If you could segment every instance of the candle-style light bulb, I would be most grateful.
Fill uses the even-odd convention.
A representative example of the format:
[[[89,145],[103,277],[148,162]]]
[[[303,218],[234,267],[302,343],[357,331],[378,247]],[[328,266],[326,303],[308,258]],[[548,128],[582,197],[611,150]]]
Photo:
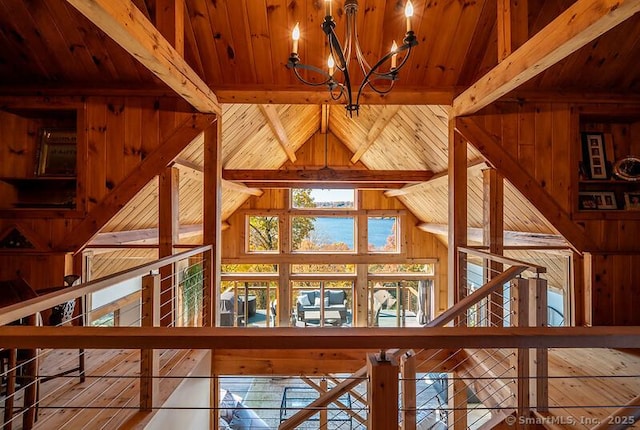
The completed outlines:
[[[327,62],[329,71],[329,75],[333,76],[335,66],[335,62],[333,58],[332,54],[329,54],[328,60]]]
[[[331,0],[325,0],[325,12],[326,16],[331,16],[332,14],[332,9]]]
[[[300,38],[300,34],[299,23],[296,23],[296,24],[292,32],[292,36],[293,44],[292,52],[293,54],[297,54],[298,48],[298,43]]]
[[[391,69],[395,69],[397,66],[397,55],[396,51],[397,49],[397,45],[395,41],[393,41],[390,52],[394,54],[391,57]]]
[[[413,16],[414,10],[411,0],[408,0],[405,7],[405,14],[407,21],[407,32],[411,31],[411,17]]]

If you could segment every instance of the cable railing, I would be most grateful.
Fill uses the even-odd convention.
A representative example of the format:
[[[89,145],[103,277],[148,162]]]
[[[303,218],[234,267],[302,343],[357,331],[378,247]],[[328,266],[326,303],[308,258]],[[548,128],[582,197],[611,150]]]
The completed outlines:
[[[16,328],[15,324],[44,325],[51,327],[82,326],[138,327],[158,325],[162,306],[171,310],[165,316],[172,318],[165,326],[202,324],[203,305],[207,275],[203,273],[205,255],[210,256],[211,246],[191,250],[84,284],[40,290],[40,296],[3,308],[0,317],[0,324]],[[0,343],[1,373],[2,384],[3,428],[9,430],[20,423],[23,428],[31,428],[47,396],[54,396],[72,386],[75,379],[82,383],[86,381],[85,363],[86,355],[84,348],[59,354],[60,350],[51,348],[29,348],[9,349]],[[56,386],[55,390],[48,391],[43,388],[51,385],[50,380],[64,378],[65,384]],[[173,268],[165,278],[149,274],[167,267]],[[161,304],[151,298],[164,296],[170,298]],[[144,278],[155,278],[155,283],[148,283],[146,292]],[[20,282],[20,288],[30,289],[27,283]],[[91,306],[93,297],[98,304]],[[162,361],[162,353],[156,359]],[[195,312],[200,317],[192,317]],[[77,396],[87,397],[85,393]],[[160,292],[162,282],[164,290]]]
[[[456,306],[429,322],[425,328],[363,328],[325,329],[275,328],[271,330],[185,327],[185,308],[181,293],[163,302],[158,291],[162,281],[183,282],[185,272],[163,278],[145,271],[140,289],[123,296],[118,323],[115,327],[0,327],[0,347],[24,350],[38,348],[40,371],[25,376],[34,379],[57,375],[57,370],[74,366],[81,350],[87,365],[82,383],[77,373],[65,374],[41,385],[38,400],[30,405],[38,407],[37,428],[115,428],[126,423],[129,428],[152,428],[156,421],[199,419],[194,428],[225,428],[232,420],[264,424],[263,428],[373,428],[386,417],[379,415],[381,408],[388,409],[390,396],[399,399],[394,422],[407,430],[414,428],[485,428],[514,419],[562,420],[562,416],[591,423],[618,414],[610,420],[635,419],[634,399],[640,391],[640,359],[623,356],[629,365],[613,378],[595,367],[590,374],[577,374],[571,360],[581,355],[614,354],[608,347],[640,347],[640,332],[620,329],[614,338],[607,329],[564,328],[544,329],[539,299],[543,287],[536,266],[503,265],[507,266],[481,288],[473,288]],[[615,393],[618,381],[622,387],[616,395],[565,398],[567,387],[579,383],[584,394],[608,386]],[[552,347],[554,366],[546,374],[536,365],[528,365],[535,353]],[[157,328],[163,304],[173,303],[175,324]],[[497,291],[501,293],[500,305],[490,312],[490,296]],[[222,402],[228,391],[236,403],[230,416],[228,404]],[[21,410],[7,422],[15,428],[20,427]],[[113,304],[90,310],[101,318]],[[26,390],[19,389],[14,402],[21,407]],[[623,358],[606,359],[602,363],[618,363]],[[528,270],[534,273],[529,280],[521,276]],[[196,259],[184,267],[203,265]],[[214,423],[210,417],[230,418]],[[400,387],[395,393],[382,387]],[[567,350],[568,346],[581,348],[577,351]],[[384,385],[375,382],[386,377]]]

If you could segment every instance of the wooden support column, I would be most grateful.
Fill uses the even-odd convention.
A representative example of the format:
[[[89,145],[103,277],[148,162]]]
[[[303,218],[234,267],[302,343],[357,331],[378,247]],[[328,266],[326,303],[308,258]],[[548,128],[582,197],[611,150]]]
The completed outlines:
[[[321,409],[319,416],[319,428],[322,429],[327,429],[328,427],[328,411],[326,407]],[[328,386],[327,381],[324,377],[320,382],[320,388],[323,392],[319,395],[326,393]]]
[[[401,357],[400,365],[402,380],[402,409],[401,414],[402,430],[416,430],[417,426],[416,397],[416,358],[414,353],[407,353]]]
[[[587,287],[586,278],[586,273],[585,258],[581,254],[574,252],[571,257],[569,274],[572,281],[570,284],[572,289],[567,295],[565,299],[568,303],[569,307],[565,311],[565,315],[570,315],[571,320],[569,325],[576,326],[592,326],[592,316],[591,289]]]
[[[537,348],[535,359],[535,375],[536,379],[535,404],[537,412],[547,412],[549,399],[548,390],[548,348]],[[535,325],[538,327],[548,327],[547,292],[547,280],[539,278],[533,278],[529,280],[529,290],[535,292],[536,301],[535,302]]]
[[[458,246],[466,246],[467,228],[467,143],[455,130],[455,118],[449,120],[449,152],[448,169],[449,193],[448,210],[449,224],[448,239],[449,275],[448,279],[449,285],[448,291],[449,295],[448,302],[449,308],[463,298],[464,289],[460,281],[460,276],[464,271],[464,263],[460,261]]]
[[[449,393],[448,397],[449,399],[449,403],[451,410],[449,414],[449,428],[456,430],[467,430],[467,400],[468,402],[467,393],[467,386],[464,380],[460,378],[460,374],[456,372],[452,374],[453,376],[453,381],[448,385]]]
[[[498,62],[502,61],[523,44],[528,38],[528,0],[497,0],[497,6]]]
[[[179,240],[178,234],[179,230],[179,169],[172,167],[167,167],[159,177],[159,211],[158,230],[159,238],[158,257],[163,258],[172,255]],[[177,298],[176,291],[177,284],[174,263],[160,268],[161,288],[161,306],[160,313],[161,317],[160,324],[167,327],[177,325],[176,302]]]
[[[25,373],[24,382],[26,385],[23,402],[27,410],[23,414],[23,429],[28,430],[33,428],[36,417],[36,404],[39,385],[37,374],[39,370],[39,361],[37,349],[29,349],[26,356]],[[37,326],[37,318],[35,314],[28,317],[28,325],[33,326]]]
[[[367,371],[369,378],[367,393],[367,400],[369,408],[369,413],[367,429],[372,430],[386,430],[398,427],[398,376],[399,368],[396,359],[390,356],[382,357],[376,354],[370,353],[367,356]]]
[[[356,265],[356,277],[353,308],[354,321],[351,326],[358,327],[367,327],[369,323],[369,311],[373,312],[373,309],[369,310],[368,289],[368,264],[361,263]],[[358,248],[357,251],[359,255],[366,255],[368,251],[368,218],[366,214],[357,216],[357,233],[358,237],[357,244]],[[363,191],[357,190],[358,208],[363,208]]]
[[[517,388],[517,416],[528,417],[530,412],[530,353],[528,348],[518,348],[516,358]],[[522,278],[515,278],[511,284],[511,301],[512,307],[511,320],[512,326],[519,327],[529,327],[529,281]]]
[[[204,318],[203,325],[208,326],[220,326],[218,307],[220,294],[221,272],[222,206],[222,120],[219,114],[215,123],[204,131],[204,179],[203,244],[213,246],[210,258],[205,259],[205,266],[204,283],[205,287],[204,296]]]
[[[291,272],[291,264],[287,261],[283,261],[279,263],[279,281],[277,314],[280,327],[285,327],[296,324],[292,322],[291,295],[291,289],[289,276]],[[279,217],[279,247],[281,256],[285,256],[290,254],[292,245],[291,238],[291,217],[286,215]],[[284,207],[291,207],[290,197],[290,193],[285,193],[284,200]]]
[[[155,9],[155,25],[158,30],[175,50],[180,56],[184,57],[184,17],[185,9],[184,0],[156,0]]]
[[[159,363],[159,355],[157,350],[149,349],[141,349],[140,372],[140,410],[145,411],[150,411],[156,406],[158,406],[158,389]],[[142,327],[158,327],[160,323],[160,275],[147,275],[142,278]]]
[[[483,245],[488,247],[490,253],[498,255],[503,255],[504,249],[504,183],[502,175],[496,169],[487,169],[483,171]],[[496,291],[490,295],[488,323],[492,326],[502,326],[504,317],[503,302],[503,291]],[[503,264],[493,261],[484,261],[485,278],[485,282],[491,279],[503,270]]]

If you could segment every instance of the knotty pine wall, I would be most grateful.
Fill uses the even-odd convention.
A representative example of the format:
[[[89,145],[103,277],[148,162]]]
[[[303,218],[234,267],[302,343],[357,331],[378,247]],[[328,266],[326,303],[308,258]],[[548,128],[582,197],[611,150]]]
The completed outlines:
[[[13,279],[18,271],[35,289],[62,284],[62,276],[75,271],[69,261],[69,254],[53,251],[64,245],[64,239],[71,234],[80,221],[125,178],[136,170],[147,155],[175,130],[177,125],[191,114],[192,110],[185,102],[174,98],[140,97],[55,97],[51,98],[27,97],[0,98],[0,131],[4,139],[0,145],[0,177],[31,177],[34,173],[37,130],[42,125],[36,120],[15,114],[11,111],[27,108],[31,110],[76,109],[78,118],[78,151],[76,211],[52,210],[2,210],[0,217],[0,234],[14,228],[29,235],[37,249],[28,252],[5,249],[0,250],[0,279]],[[12,191],[2,184],[0,195],[5,196]]]
[[[640,155],[640,105],[596,104],[581,104],[561,102],[541,102],[536,103],[499,103],[485,110],[475,117],[490,133],[500,140],[502,145],[538,183],[584,231],[594,242],[594,246],[578,251],[585,252],[584,267],[574,266],[574,270],[582,270],[575,279],[584,279],[584,285],[577,285],[576,297],[584,297],[587,303],[576,303],[577,308],[584,306],[587,310],[583,323],[597,325],[640,325],[640,315],[634,309],[635,298],[640,292],[640,212],[631,211],[611,213],[605,211],[585,212],[578,211],[577,199],[579,187],[578,163],[581,157],[580,131],[600,131],[612,135],[615,146],[616,158],[630,154]]]

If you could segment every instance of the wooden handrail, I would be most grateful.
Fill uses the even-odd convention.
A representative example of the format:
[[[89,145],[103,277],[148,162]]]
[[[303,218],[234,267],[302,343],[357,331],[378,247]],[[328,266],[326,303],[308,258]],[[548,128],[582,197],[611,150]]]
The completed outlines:
[[[426,327],[439,327],[445,325],[457,317],[462,315],[472,306],[476,304],[500,288],[507,282],[514,278],[521,273],[527,270],[527,266],[513,266],[496,276],[480,288],[464,298],[450,308],[428,323]]]
[[[493,254],[476,249],[465,247],[458,247],[458,251],[464,253],[480,257],[484,259],[513,266],[523,266],[536,272],[537,273],[546,273],[547,270],[545,266],[541,266],[526,262],[499,255]]]
[[[144,264],[103,278],[76,286],[69,287],[3,308],[0,317],[0,326],[6,325],[16,320],[50,308],[57,305],[112,286],[119,283],[142,276],[169,264],[203,253],[212,249],[212,245],[206,245],[163,258],[151,263]]]
[[[65,326],[61,327],[3,326],[0,330],[0,348],[105,349],[230,349],[239,350],[256,349],[311,350],[376,350],[397,348],[401,351],[412,349],[507,348],[640,348],[640,327],[622,326],[580,327],[535,327],[513,328],[490,327],[384,328],[316,328],[307,331],[294,327],[263,328],[199,327],[90,327]]]

